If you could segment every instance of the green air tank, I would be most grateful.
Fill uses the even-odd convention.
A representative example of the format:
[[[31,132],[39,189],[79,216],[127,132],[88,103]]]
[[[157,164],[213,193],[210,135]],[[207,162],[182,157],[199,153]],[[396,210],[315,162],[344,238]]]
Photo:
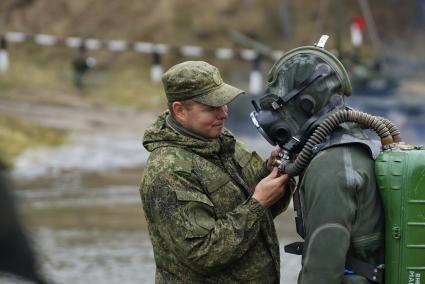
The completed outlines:
[[[385,212],[385,235],[385,284],[425,284],[425,151],[423,147],[400,144],[397,148],[381,152],[376,161],[376,174],[378,186],[384,204]]]

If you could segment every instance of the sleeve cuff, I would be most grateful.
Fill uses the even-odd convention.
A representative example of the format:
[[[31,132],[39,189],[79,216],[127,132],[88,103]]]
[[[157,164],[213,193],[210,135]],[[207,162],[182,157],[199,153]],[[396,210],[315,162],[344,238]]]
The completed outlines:
[[[264,215],[266,209],[254,198],[251,197],[245,201],[245,205],[247,205],[249,210],[255,214],[256,215],[260,217]]]

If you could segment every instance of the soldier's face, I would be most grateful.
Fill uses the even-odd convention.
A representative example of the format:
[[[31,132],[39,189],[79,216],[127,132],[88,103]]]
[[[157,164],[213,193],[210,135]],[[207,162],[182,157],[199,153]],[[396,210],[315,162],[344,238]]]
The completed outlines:
[[[182,104],[182,110],[176,113],[176,117],[179,123],[185,128],[203,136],[209,138],[217,138],[221,133],[225,122],[228,116],[228,109],[227,105],[219,107],[213,107],[198,103],[194,102]]]

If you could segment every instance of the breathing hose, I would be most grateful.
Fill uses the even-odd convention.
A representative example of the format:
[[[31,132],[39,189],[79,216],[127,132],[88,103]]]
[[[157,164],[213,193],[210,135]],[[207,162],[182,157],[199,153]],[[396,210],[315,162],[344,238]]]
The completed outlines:
[[[325,138],[335,130],[338,126],[340,124],[344,122],[354,122],[358,123],[364,127],[374,130],[381,139],[381,143],[384,148],[389,147],[393,143],[401,141],[400,132],[395,124],[384,118],[371,115],[363,112],[345,109],[337,112],[331,115],[320,124],[315,130],[297,157],[294,162],[290,162],[284,165],[282,171],[292,176],[297,176],[305,169],[313,157],[313,150],[315,146],[323,142]]]
[[[393,139],[394,144],[395,143],[398,143],[402,141],[400,134],[399,128],[391,121],[385,118],[377,116],[387,127]]]

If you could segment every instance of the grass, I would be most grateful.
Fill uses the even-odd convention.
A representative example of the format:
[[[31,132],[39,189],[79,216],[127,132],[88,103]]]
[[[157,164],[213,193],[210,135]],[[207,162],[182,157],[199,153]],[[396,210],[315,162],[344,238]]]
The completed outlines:
[[[6,73],[0,74],[0,97],[9,99],[22,100],[29,103],[36,102],[74,106],[83,104],[87,106],[104,105],[130,107],[140,110],[157,109],[165,107],[165,98],[160,84],[151,82],[150,77],[150,57],[132,53],[115,54],[112,58],[110,53],[99,51],[88,55],[94,57],[98,63],[96,67],[88,72],[84,79],[84,89],[78,89],[73,84],[73,71],[71,63],[76,51],[68,48],[51,47],[47,48],[29,44],[17,44],[10,46],[10,68]],[[9,117],[0,117],[0,159],[10,168],[13,163],[13,159],[28,148],[44,145],[54,146],[63,143],[65,138],[65,132],[57,129],[42,127],[26,121]]]
[[[60,130],[48,127],[44,127],[25,121],[15,118],[4,116],[0,116],[0,159],[8,168],[12,167],[14,158],[30,147],[35,147],[45,145],[49,145],[54,146],[62,144],[65,140],[66,134],[65,130]]]
[[[150,75],[151,57],[130,52],[118,54],[112,54],[105,51],[89,52],[88,56],[93,57],[97,63],[84,77],[83,89],[76,88],[73,83],[74,73],[71,65],[73,59],[76,55],[76,51],[68,48],[52,47],[47,48],[29,44],[17,44],[10,48],[10,69],[4,74],[0,74],[0,96],[45,101],[51,103],[67,104],[78,101],[88,104],[122,106],[130,106],[140,110],[161,108],[166,104],[161,84],[150,81]]]
[[[124,106],[131,106],[140,110],[155,109],[162,108],[165,104],[165,99],[161,83],[155,83],[150,80],[150,57],[131,53],[121,53],[109,67],[102,67],[89,71],[86,81],[87,88],[83,89],[81,94],[88,99],[99,104],[104,104]]]

